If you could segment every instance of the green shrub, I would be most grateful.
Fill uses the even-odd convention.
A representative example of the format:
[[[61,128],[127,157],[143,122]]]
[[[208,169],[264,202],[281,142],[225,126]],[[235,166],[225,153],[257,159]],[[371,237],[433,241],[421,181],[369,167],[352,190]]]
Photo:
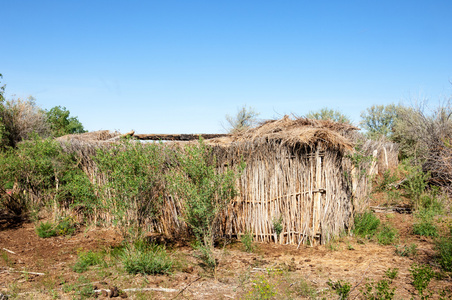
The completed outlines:
[[[184,149],[178,152],[176,159],[179,164],[178,168],[173,169],[167,178],[170,188],[175,195],[181,199],[184,206],[184,211],[183,218],[193,233],[199,245],[199,249],[202,250],[201,257],[204,257],[206,265],[215,265],[215,260],[213,257],[213,251],[215,230],[222,212],[237,194],[236,180],[244,166],[242,162],[236,171],[231,168],[218,172],[217,167],[216,159],[211,150],[200,137],[198,144],[187,145]]]
[[[394,269],[389,268],[385,273],[386,277],[390,279],[390,280],[394,280],[398,275],[398,268],[394,268]]]
[[[280,237],[278,236],[282,233],[283,227],[282,221],[283,221],[282,217],[278,217],[280,218],[274,218],[272,222],[273,224],[273,228],[277,236]]]
[[[42,222],[37,226],[36,231],[39,237],[44,238],[46,238],[59,235],[70,235],[74,233],[75,233],[76,229],[75,224],[72,219],[73,218],[67,217],[63,218],[61,218],[57,223],[47,222]]]
[[[327,283],[339,296],[339,299],[343,300],[347,299],[350,293],[351,289],[351,284],[348,282],[339,280],[335,282],[330,279],[329,280]]]
[[[245,299],[254,300],[263,300],[272,299],[277,295],[277,291],[276,286],[268,281],[269,280],[262,275],[257,279],[253,280],[253,286],[251,290],[245,295]]]
[[[443,237],[437,240],[436,243],[435,248],[437,252],[437,260],[439,264],[445,271],[452,272],[452,239],[449,235],[449,237]]]
[[[253,242],[253,238],[254,236],[253,234],[249,232],[244,232],[246,233],[241,236],[241,241],[243,245],[246,252],[253,252],[255,248],[255,246]]]
[[[427,182],[430,177],[430,173],[424,173],[421,166],[413,163],[413,161],[408,159],[403,161],[402,164],[403,169],[407,172],[406,179],[403,183],[404,188],[408,197],[412,198],[414,200],[417,207],[419,206],[419,200],[421,196],[424,192],[427,186]]]
[[[386,224],[385,223],[379,232],[378,232],[377,236],[377,240],[379,244],[384,245],[389,245],[393,243],[395,243],[394,242],[398,236],[398,233],[396,229]]]
[[[371,211],[360,214],[355,215],[354,230],[353,229],[354,234],[362,237],[369,238],[375,235],[380,224],[380,221]]]
[[[51,206],[55,209],[60,208],[68,208],[76,202],[87,202],[86,197],[77,191],[81,181],[85,184],[89,184],[89,180],[83,171],[77,167],[78,163],[75,157],[64,152],[60,144],[52,139],[42,139],[36,137],[32,140],[23,142],[18,144],[17,148],[2,152],[0,152],[0,185],[4,185],[10,182],[16,182],[18,193],[12,197],[15,198],[15,205],[19,205],[25,212],[30,207],[35,207],[39,209],[47,205]],[[94,196],[92,191],[91,193],[91,200]],[[9,201],[13,198],[8,197]]]
[[[383,176],[375,189],[376,192],[380,192],[385,191],[392,190],[395,189],[389,185],[393,184],[399,180],[398,176],[394,173],[389,170],[386,170],[383,174]]]
[[[64,217],[59,220],[56,227],[56,233],[59,235],[71,235],[75,233],[76,229],[76,225],[73,219],[69,217]]]
[[[87,271],[88,267],[102,264],[104,261],[105,254],[100,252],[86,251],[82,251],[78,253],[78,259],[76,263],[72,266],[72,270],[78,273],[82,273],[86,271]]]
[[[168,255],[164,247],[156,245],[147,245],[143,243],[139,243],[125,248],[124,251],[120,256],[126,272],[133,274],[146,274],[150,275],[161,274],[169,274],[173,265],[173,261]]]
[[[41,222],[36,229],[36,231],[39,237],[43,238],[47,238],[55,236],[57,236],[57,233],[56,228],[54,224],[50,222]]]
[[[365,287],[361,292],[363,296],[364,299],[373,300],[392,300],[394,297],[395,292],[396,288],[391,288],[391,280],[383,279],[375,283],[375,282],[371,281],[368,281],[365,286]]]
[[[431,267],[427,265],[423,265],[419,266],[415,264],[413,264],[410,269],[410,272],[413,278],[413,285],[422,297],[425,290],[428,286],[431,280],[434,278],[435,274]]]
[[[436,237],[438,236],[437,227],[429,221],[422,220],[422,221],[413,225],[413,234],[423,236],[429,236]]]
[[[158,143],[143,144],[129,140],[123,140],[121,143],[112,147],[98,149],[94,159],[99,169],[107,178],[107,182],[97,187],[103,200],[103,208],[114,217],[114,221],[124,237],[133,240],[139,238],[140,229],[142,224],[147,220],[151,220],[157,217],[160,211],[163,193],[163,183],[164,163],[166,155],[163,145]]]

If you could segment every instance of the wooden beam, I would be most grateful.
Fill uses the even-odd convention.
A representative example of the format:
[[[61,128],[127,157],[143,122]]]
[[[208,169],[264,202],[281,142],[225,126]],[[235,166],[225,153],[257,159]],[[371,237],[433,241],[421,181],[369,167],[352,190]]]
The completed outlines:
[[[228,136],[228,134],[135,134],[132,136],[140,140],[152,140],[179,141],[186,141],[197,140],[200,136],[204,139],[209,139],[223,137]]]

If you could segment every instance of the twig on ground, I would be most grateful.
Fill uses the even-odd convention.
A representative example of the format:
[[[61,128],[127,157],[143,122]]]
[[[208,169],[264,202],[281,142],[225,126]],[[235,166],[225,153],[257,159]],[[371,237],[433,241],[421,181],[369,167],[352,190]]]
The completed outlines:
[[[120,291],[127,292],[134,292],[149,291],[168,292],[175,292],[179,291],[177,289],[159,288],[129,288],[127,289],[120,289]],[[109,289],[98,289],[93,291],[96,293],[99,293],[103,291],[106,291],[108,294],[111,290]]]
[[[364,271],[363,276],[362,276],[360,281],[350,290],[349,295],[351,295],[351,294],[356,288],[357,287],[362,283],[364,279],[366,274],[370,267],[373,262],[373,259],[369,264],[366,270]],[[354,299],[359,295],[357,295],[352,299]]]
[[[2,248],[3,250],[7,252],[12,254],[16,254],[16,253],[12,251],[5,248]]]
[[[36,275],[46,275],[45,273],[33,272],[27,271],[23,271],[11,269],[7,270],[7,272],[23,273],[27,274]]]
[[[197,278],[193,281],[191,282],[178,293],[173,299],[175,299],[181,294],[186,290],[184,289],[186,289],[193,283],[199,280],[200,279],[202,278],[200,277]]]

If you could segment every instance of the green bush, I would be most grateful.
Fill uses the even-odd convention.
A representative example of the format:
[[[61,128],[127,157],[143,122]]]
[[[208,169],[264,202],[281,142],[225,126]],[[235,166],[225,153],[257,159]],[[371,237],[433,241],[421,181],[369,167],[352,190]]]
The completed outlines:
[[[74,178],[84,178],[85,184],[89,182],[87,177],[82,170],[77,167],[77,162],[74,156],[65,153],[59,143],[51,139],[42,139],[36,137],[32,140],[23,142],[18,144],[17,148],[8,150],[0,153],[0,185],[4,185],[10,182],[16,182],[19,193],[13,196],[24,211],[30,207],[35,207],[39,209],[46,205],[51,205],[54,209],[61,208],[68,208],[75,202],[86,202],[86,197],[76,191],[81,179],[75,182]],[[92,191],[90,200],[95,196]]]
[[[394,297],[395,292],[396,288],[395,287],[391,288],[391,285],[392,281],[387,279],[383,279],[375,283],[375,282],[371,281],[368,281],[365,286],[365,287],[361,292],[363,296],[363,299],[374,300],[392,300]]]
[[[168,255],[164,247],[156,245],[148,245],[144,243],[139,243],[125,248],[121,256],[120,256],[126,272],[133,274],[146,274],[150,275],[161,274],[169,274],[173,265],[173,261]]]
[[[212,153],[212,151],[201,138],[197,144],[187,145],[184,149],[176,153],[177,157],[178,167],[172,170],[167,178],[171,189],[174,194],[181,199],[184,206],[183,218],[193,233],[199,245],[199,249],[202,250],[201,257],[204,257],[207,265],[215,265],[215,260],[213,256],[214,237],[217,224],[222,212],[237,194],[236,181],[241,171],[244,167],[243,162],[239,167],[238,172],[230,168],[223,171],[218,171],[215,157]]]
[[[135,239],[139,238],[140,227],[147,220],[151,220],[157,217],[160,211],[163,193],[163,179],[165,154],[163,145],[158,143],[143,144],[129,140],[123,140],[120,144],[113,147],[99,148],[94,159],[99,169],[107,178],[107,182],[98,186],[99,191],[103,200],[103,208],[114,217],[114,221],[121,231],[124,237]]]
[[[258,279],[254,280],[253,281],[253,285],[254,284],[251,290],[246,294],[245,299],[254,300],[262,300],[273,299],[278,293],[276,292],[278,292],[275,285],[269,282],[268,279],[261,275]]]
[[[343,300],[347,299],[350,293],[351,289],[351,284],[348,282],[339,280],[335,282],[330,279],[329,280],[327,283],[339,296],[339,299]]]
[[[249,232],[245,232],[240,238],[246,252],[253,252],[255,248],[253,241],[254,234],[253,236],[253,234]]]
[[[389,170],[386,170],[383,174],[383,176],[379,182],[377,182],[377,185],[375,189],[376,192],[380,192],[384,191],[393,190],[394,188],[390,186],[399,180],[399,179],[397,175]]]
[[[427,236],[436,237],[438,236],[437,227],[430,221],[422,220],[422,221],[413,225],[413,234],[423,236]]]
[[[434,278],[435,274],[431,267],[427,265],[420,265],[413,264],[410,269],[411,276],[413,277],[413,285],[422,297],[425,290],[428,286],[431,280]]]
[[[283,230],[283,225],[282,221],[283,221],[282,217],[278,217],[280,218],[274,218],[272,222],[273,224],[273,228],[277,236],[279,237]]]
[[[59,235],[70,235],[76,232],[76,227],[74,221],[69,217],[64,217],[66,218],[61,218],[57,223],[47,222],[42,222],[36,227],[36,231],[39,237],[44,238],[46,238]]]
[[[386,224],[384,224],[377,234],[377,240],[379,244],[384,245],[388,245],[393,244],[397,237],[398,237],[398,233],[396,229]]]
[[[88,270],[88,267],[103,264],[104,260],[105,254],[100,252],[86,251],[82,251],[78,253],[78,259],[76,263],[72,266],[72,270],[78,273],[82,273]]]
[[[436,243],[435,248],[437,252],[437,260],[439,264],[445,271],[452,272],[452,239],[449,235],[449,237],[443,237],[437,240]]]
[[[36,229],[36,231],[39,237],[43,238],[47,238],[52,237],[57,235],[57,233],[56,228],[54,224],[50,222],[41,222]]]
[[[355,235],[367,238],[369,238],[375,235],[380,224],[380,220],[376,217],[374,213],[373,213],[369,211],[362,214],[359,214],[355,215],[354,227],[353,231]]]
[[[424,173],[421,166],[413,163],[413,160],[407,159],[402,162],[402,168],[406,171],[407,175],[406,176],[406,180],[402,183],[408,197],[412,198],[415,202],[416,207],[418,208],[421,195],[423,194],[427,186],[427,182],[430,177],[430,173]]]

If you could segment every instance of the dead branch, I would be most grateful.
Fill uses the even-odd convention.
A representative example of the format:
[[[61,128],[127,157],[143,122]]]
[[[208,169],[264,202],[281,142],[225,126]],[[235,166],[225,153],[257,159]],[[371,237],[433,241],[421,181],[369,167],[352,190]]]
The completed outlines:
[[[3,250],[7,252],[12,254],[16,254],[16,253],[12,251],[5,248],[2,248]]]

